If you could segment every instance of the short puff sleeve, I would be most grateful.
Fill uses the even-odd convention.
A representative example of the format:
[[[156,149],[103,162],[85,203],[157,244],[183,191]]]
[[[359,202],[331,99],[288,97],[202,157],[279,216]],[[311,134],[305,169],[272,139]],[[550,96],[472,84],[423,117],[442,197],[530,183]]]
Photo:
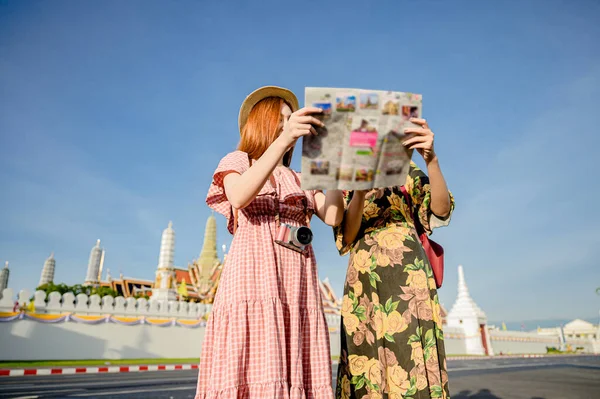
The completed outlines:
[[[448,192],[451,204],[450,213],[444,218],[439,217],[432,212],[430,207],[431,197],[431,190],[428,176],[415,164],[411,161],[411,167],[405,183],[405,187],[411,198],[413,205],[413,214],[419,216],[419,221],[429,236],[435,228],[446,226],[450,223],[451,216],[455,206],[454,198],[451,192]]]
[[[228,231],[233,234],[233,225],[234,221],[233,214],[233,209],[227,198],[223,182],[226,175],[230,173],[237,173],[242,174],[249,169],[249,162],[248,155],[241,151],[236,151],[226,155],[220,162],[213,175],[213,178],[206,199],[206,204],[212,209],[226,217],[228,221]]]

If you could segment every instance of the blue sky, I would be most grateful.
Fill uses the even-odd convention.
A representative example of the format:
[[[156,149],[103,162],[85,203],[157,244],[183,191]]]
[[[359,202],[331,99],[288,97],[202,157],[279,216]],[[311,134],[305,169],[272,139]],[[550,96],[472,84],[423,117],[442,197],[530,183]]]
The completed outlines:
[[[158,259],[161,232],[172,219],[177,236],[176,265],[184,266],[200,253],[205,222],[210,213],[204,202],[212,173],[220,158],[238,145],[237,112],[245,94],[264,84],[289,86],[301,100],[306,86],[351,87],[423,93],[424,114],[436,134],[436,148],[447,180],[458,201],[451,225],[433,234],[446,248],[446,281],[439,295],[448,309],[456,297],[457,265],[463,264],[471,294],[492,320],[567,318],[598,318],[600,299],[593,291],[600,285],[599,260],[600,228],[598,161],[600,86],[600,4],[596,1],[453,2],[431,1],[357,2],[259,2],[131,1],[0,1],[0,260],[10,260],[10,287],[32,289],[37,284],[45,258],[54,250],[57,263],[56,280],[72,284],[84,280],[90,249],[99,237],[106,250],[106,265],[112,273],[152,279]],[[316,249],[321,278],[328,276],[340,294],[348,259],[337,256],[330,229],[315,221]],[[223,217],[218,217],[219,244],[230,242]],[[299,168],[298,150],[292,166]]]

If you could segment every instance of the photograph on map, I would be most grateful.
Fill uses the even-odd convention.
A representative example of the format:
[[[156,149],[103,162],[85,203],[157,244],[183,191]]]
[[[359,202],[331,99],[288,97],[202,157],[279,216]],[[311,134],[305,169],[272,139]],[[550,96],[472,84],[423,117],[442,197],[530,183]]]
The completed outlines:
[[[339,171],[339,176],[338,180],[343,181],[352,181],[353,173],[353,169],[350,167],[341,167]]]
[[[342,94],[337,94],[336,99],[336,112],[354,112],[356,109],[356,96],[351,93],[340,93]]]
[[[385,171],[383,172],[387,175],[398,175],[403,173],[404,168],[406,164],[403,160],[399,159],[400,160],[392,160],[387,162]]]
[[[402,106],[402,116],[405,120],[409,120],[411,118],[418,118],[419,116],[419,108],[416,106],[409,105],[407,106]]]
[[[378,134],[377,129],[378,119],[366,117],[367,118],[355,118],[350,135],[350,147],[364,147],[375,148],[378,140]]]
[[[318,119],[325,121],[330,119],[333,111],[332,104],[329,102],[316,102],[311,105],[314,107],[320,108],[324,111],[323,112],[319,114],[315,114],[314,116]]]
[[[397,93],[386,93],[382,98],[382,115],[400,115],[400,95]]]
[[[325,175],[329,174],[329,171],[330,165],[329,161],[323,160],[316,160],[311,162],[310,167],[310,173],[313,175]]]
[[[373,169],[363,168],[357,168],[355,172],[355,181],[358,182],[368,182],[373,181],[374,175],[374,171]]]
[[[360,108],[366,110],[377,110],[379,107],[379,94],[374,92],[364,92],[359,95],[360,103]]]

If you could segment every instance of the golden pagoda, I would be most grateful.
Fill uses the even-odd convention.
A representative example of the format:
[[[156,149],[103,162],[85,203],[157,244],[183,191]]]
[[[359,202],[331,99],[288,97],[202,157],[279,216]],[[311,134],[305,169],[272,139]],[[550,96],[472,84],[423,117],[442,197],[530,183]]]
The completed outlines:
[[[217,223],[214,214],[210,215],[206,223],[203,247],[198,259],[194,260],[193,263],[188,265],[189,276],[198,298],[201,303],[212,303],[217,289],[223,265],[217,254],[217,238],[216,231]]]

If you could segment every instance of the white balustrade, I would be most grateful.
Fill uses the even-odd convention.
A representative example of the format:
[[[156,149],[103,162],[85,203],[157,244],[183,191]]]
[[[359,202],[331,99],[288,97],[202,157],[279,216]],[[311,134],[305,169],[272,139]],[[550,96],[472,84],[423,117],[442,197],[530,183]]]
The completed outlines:
[[[51,313],[58,314],[62,313],[99,314],[110,314],[134,316],[143,316],[169,318],[198,319],[211,311],[213,305],[198,303],[191,303],[180,301],[147,300],[143,298],[125,298],[121,296],[114,298],[110,296],[101,297],[96,294],[89,296],[82,294],[75,295],[70,292],[63,295],[57,292],[52,292],[48,295],[43,291],[36,291],[33,296],[33,303],[36,313]],[[10,287],[3,291],[0,300],[0,312],[12,312],[15,307],[15,302],[19,302],[19,306],[28,306],[32,297],[27,290],[21,290],[16,298],[14,292]]]

